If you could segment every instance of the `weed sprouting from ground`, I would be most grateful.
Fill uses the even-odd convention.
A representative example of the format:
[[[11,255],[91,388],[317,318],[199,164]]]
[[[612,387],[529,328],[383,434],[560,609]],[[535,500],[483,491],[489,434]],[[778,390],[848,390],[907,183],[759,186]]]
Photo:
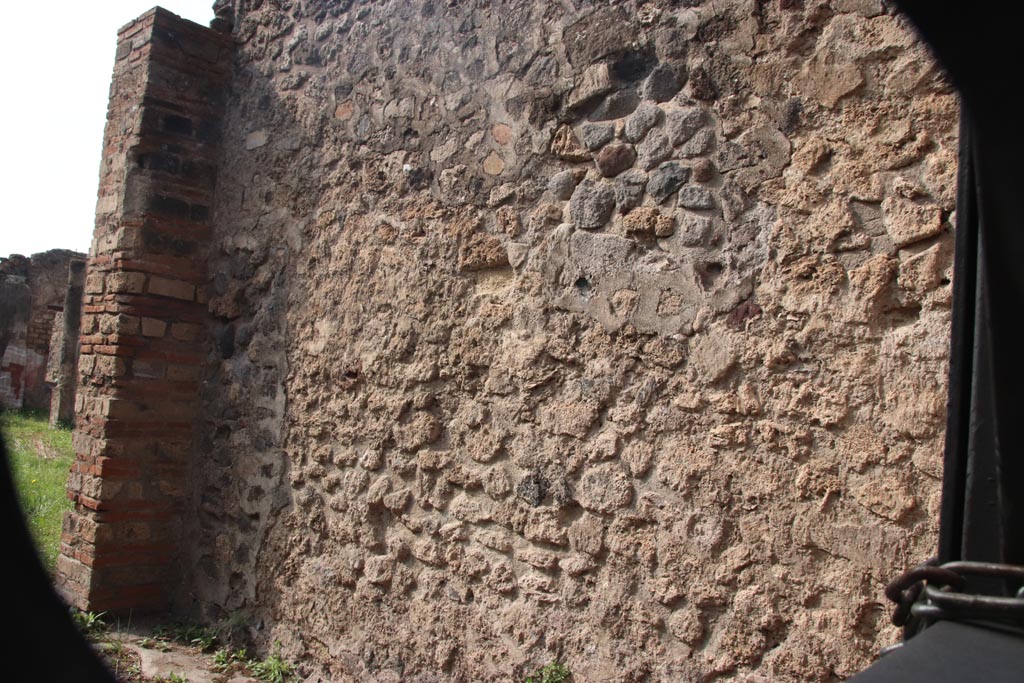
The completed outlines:
[[[285,683],[293,678],[295,674],[294,666],[282,658],[280,654],[281,642],[275,642],[275,652],[260,662],[251,662],[249,668],[255,678],[266,683]]]
[[[126,683],[134,683],[143,681],[139,655],[126,645],[122,622],[118,619],[111,620],[106,614],[72,609],[71,614],[73,620],[79,629],[90,642],[115,676],[116,680]],[[127,627],[130,628],[130,617]]]
[[[73,608],[71,611],[72,619],[80,631],[87,637],[93,637],[107,630],[108,625],[104,620],[105,612],[98,613],[90,611],[80,611]]]
[[[237,666],[248,667],[251,661],[245,649],[232,650],[225,648],[217,650],[214,654],[214,670],[221,672],[227,671]]]
[[[170,673],[168,676],[164,677],[163,676],[153,679],[153,683],[190,683],[188,679],[182,675],[177,673]]]
[[[227,648],[221,648],[214,653],[212,670],[222,674],[230,672],[247,674],[265,683],[285,683],[294,680],[296,673],[294,665],[283,658],[280,653],[280,642],[276,642],[274,652],[263,660],[251,659],[245,649],[232,650]]]
[[[175,642],[193,647],[202,652],[206,652],[214,648],[218,641],[216,634],[208,628],[198,624],[182,622],[170,622],[170,623],[158,626],[154,630],[154,636],[158,639]]]
[[[571,679],[571,671],[563,664],[556,662],[550,662],[526,679],[526,683],[565,683]]]

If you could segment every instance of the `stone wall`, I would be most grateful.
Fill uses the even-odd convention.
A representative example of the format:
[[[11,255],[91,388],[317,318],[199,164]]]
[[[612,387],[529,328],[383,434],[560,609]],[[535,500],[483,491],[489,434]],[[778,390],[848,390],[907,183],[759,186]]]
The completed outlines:
[[[881,594],[886,580],[934,552],[943,431],[956,140],[956,98],[904,21],[878,0],[661,2],[221,0],[216,23],[232,40],[155,9],[121,31],[85,300],[75,468],[58,576],[75,604],[92,609],[177,608],[240,625],[264,648],[276,641],[313,681],[517,680],[551,658],[566,662],[578,681],[826,681],[850,675],[895,638]]]
[[[3,290],[0,294],[0,400],[0,406],[12,409],[26,408],[48,410],[50,406],[50,389],[45,382],[52,334],[55,320],[64,307],[68,286],[69,266],[85,258],[84,254],[67,250],[51,250],[26,257],[18,254],[0,260],[0,276],[3,282]]]
[[[234,23],[235,69],[226,115],[210,260],[210,342],[198,434],[190,568],[181,601],[211,619],[243,614],[264,645],[279,639],[286,654],[334,681],[521,680],[526,670],[557,657],[582,681],[831,680],[855,672],[898,635],[888,624],[881,586],[934,551],[943,432],[957,117],[955,97],[903,19],[878,0],[618,2],[344,2],[236,0],[217,4]]]

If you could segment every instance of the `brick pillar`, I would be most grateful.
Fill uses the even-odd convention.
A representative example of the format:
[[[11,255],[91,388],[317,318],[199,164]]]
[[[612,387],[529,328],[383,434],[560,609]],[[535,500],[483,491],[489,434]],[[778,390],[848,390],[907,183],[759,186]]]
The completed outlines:
[[[75,390],[78,382],[77,373],[77,365],[82,303],[85,273],[85,261],[74,260],[69,263],[68,284],[62,313],[58,315],[54,322],[54,332],[51,338],[50,351],[53,371],[50,413],[50,425],[71,424],[74,418],[74,408]]]
[[[94,238],[88,262],[83,305],[74,444],[76,455],[67,489],[75,509],[66,515],[56,579],[70,602],[79,608],[99,611],[158,610],[168,606],[176,580],[176,562],[181,556],[181,528],[187,502],[186,483],[201,364],[204,357],[206,256],[220,121],[231,53],[231,38],[187,21],[157,7],[120,30],[104,142]]]

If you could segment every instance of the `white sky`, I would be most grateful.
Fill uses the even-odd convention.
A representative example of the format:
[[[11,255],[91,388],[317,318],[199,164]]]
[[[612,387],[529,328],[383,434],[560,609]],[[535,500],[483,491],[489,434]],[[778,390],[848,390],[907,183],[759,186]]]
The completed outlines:
[[[57,0],[49,3],[7,2],[0,34],[0,58],[3,93],[0,109],[0,257],[19,252],[26,255],[55,248],[88,251],[93,227],[102,139],[118,29],[157,4],[174,13],[206,26],[213,17],[211,0]]]

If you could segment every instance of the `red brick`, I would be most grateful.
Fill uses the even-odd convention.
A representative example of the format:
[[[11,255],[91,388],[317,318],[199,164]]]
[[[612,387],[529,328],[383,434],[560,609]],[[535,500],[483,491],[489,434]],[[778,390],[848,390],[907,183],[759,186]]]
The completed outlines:
[[[120,510],[102,511],[96,514],[97,521],[104,523],[146,521],[159,522],[166,522],[174,518],[175,512],[168,508],[156,508],[150,510],[136,509],[125,511]]]
[[[97,551],[91,559],[91,567],[132,566],[150,564],[165,564],[170,557],[174,555],[176,549],[173,544],[166,543],[162,544],[103,544],[102,549]]]
[[[167,326],[165,322],[156,318],[144,317],[142,320],[142,334],[146,337],[160,337],[164,336]]]
[[[180,341],[186,341],[190,342],[196,340],[200,337],[203,327],[197,324],[189,323],[176,322],[171,325],[171,336]]]

